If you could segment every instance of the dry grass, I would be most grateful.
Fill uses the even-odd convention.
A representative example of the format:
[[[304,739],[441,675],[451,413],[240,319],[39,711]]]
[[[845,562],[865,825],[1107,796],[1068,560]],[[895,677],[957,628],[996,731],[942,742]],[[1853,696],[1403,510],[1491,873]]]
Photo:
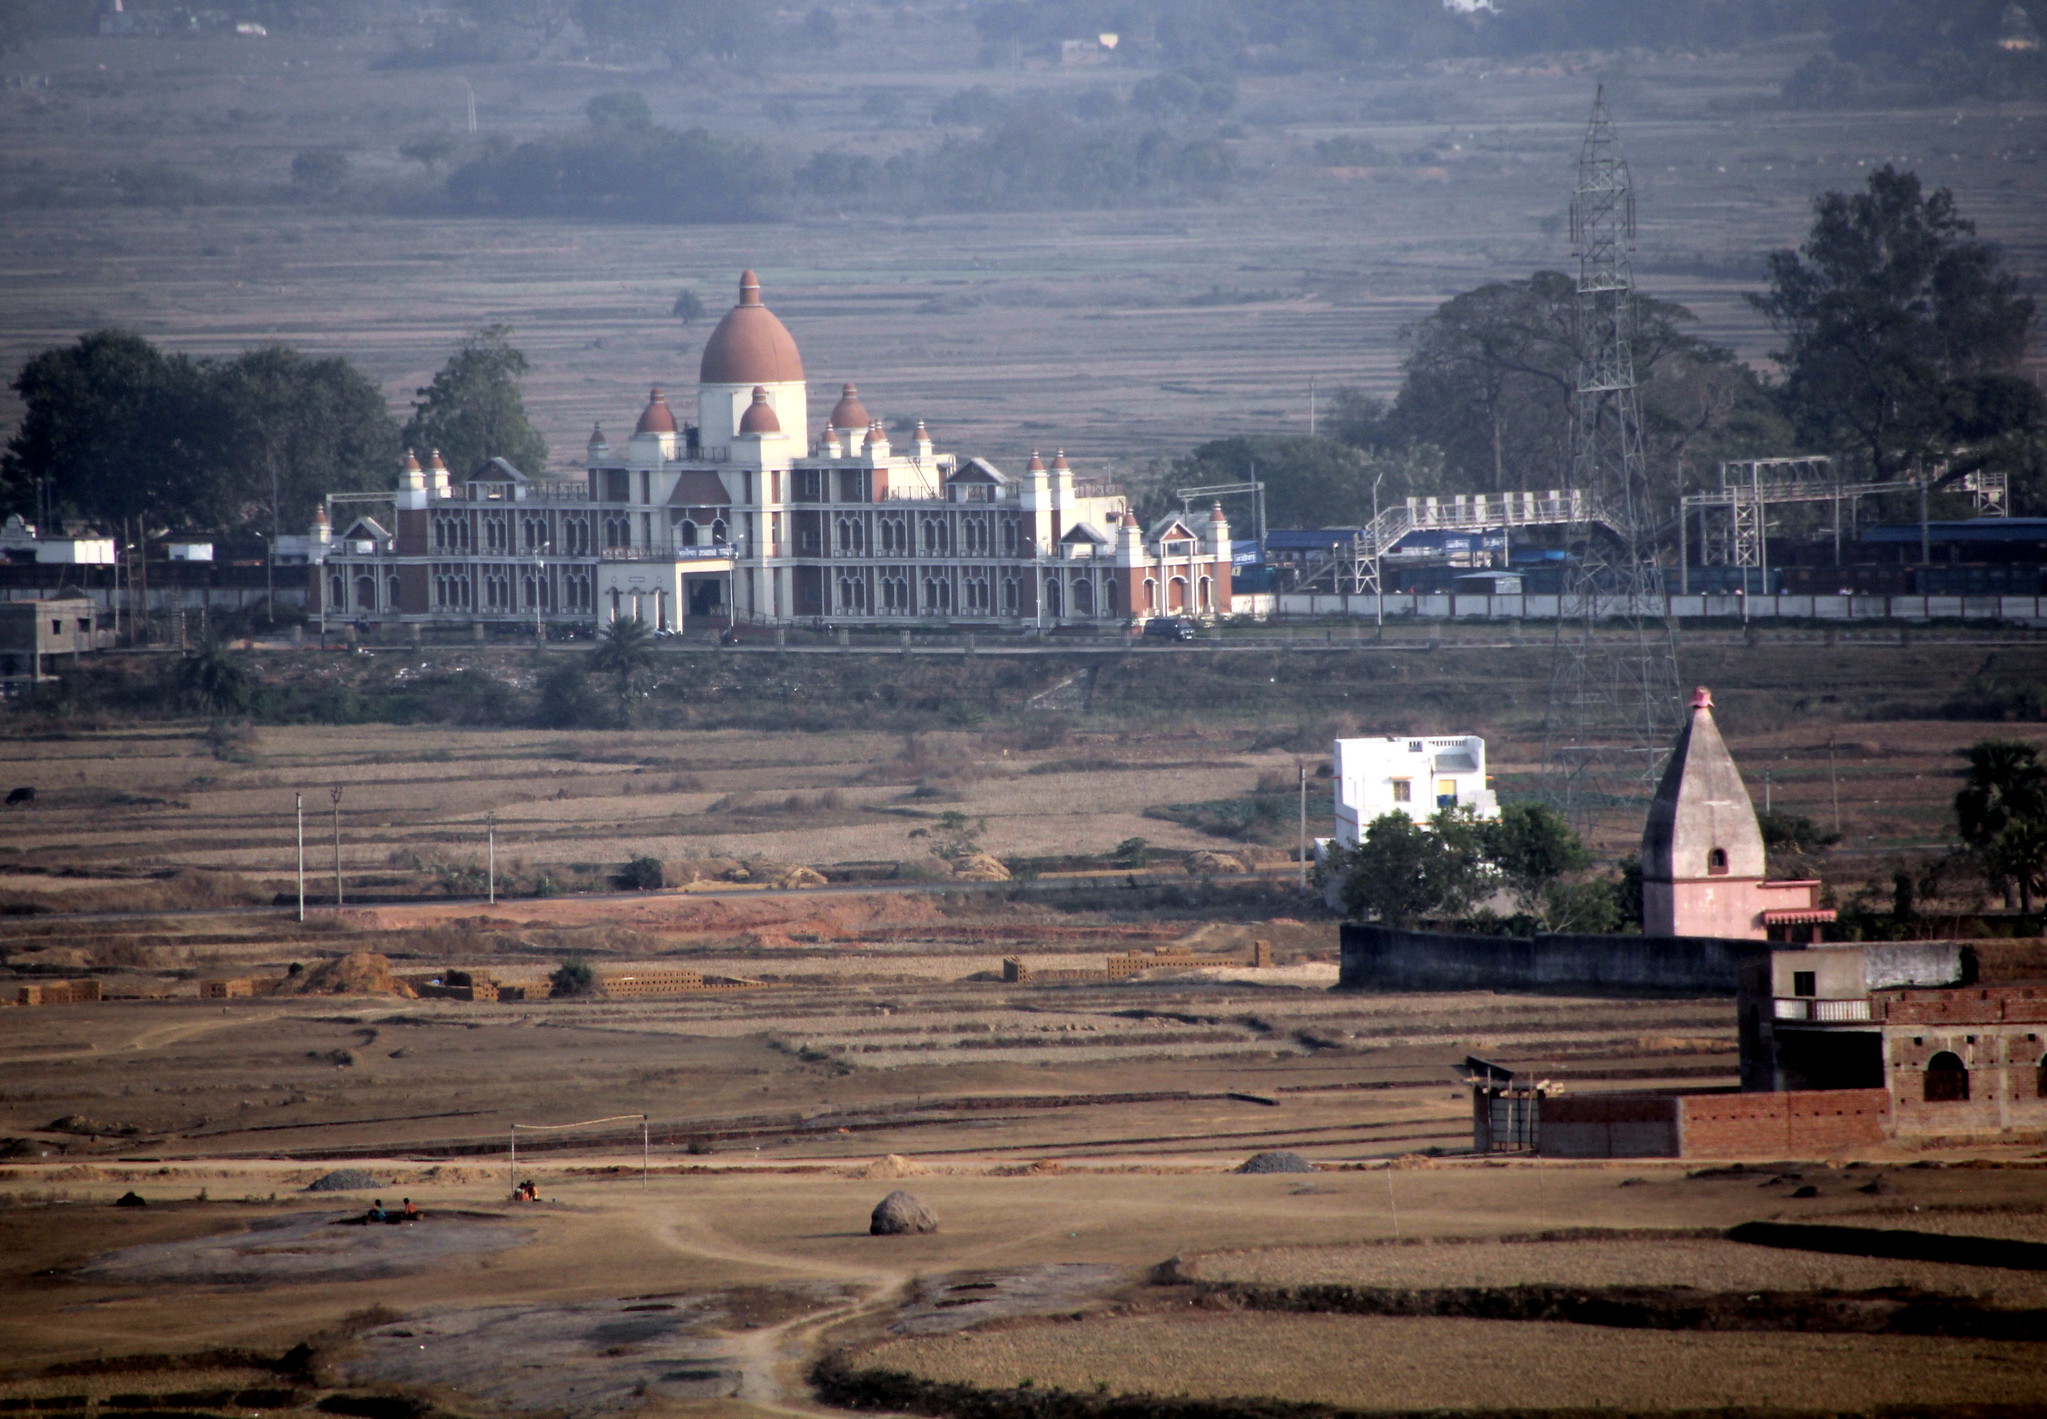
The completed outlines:
[[[1208,1254],[1181,1264],[1190,1278],[1284,1287],[1326,1285],[1392,1289],[1489,1288],[1528,1286],[1593,1287],[1688,1287],[1709,1292],[1808,1290],[1870,1290],[1899,1285],[1942,1294],[1980,1297],[2005,1307],[2047,1306],[2047,1276],[1977,1267],[1824,1255],[1756,1246],[1717,1239],[1617,1238],[1592,1241],[1499,1242],[1274,1250]]]
[[[2047,1402],[2047,1378],[2034,1345],[1911,1337],[1635,1331],[1552,1323],[1245,1314],[1194,1318],[1118,1317],[888,1342],[868,1353],[862,1364],[944,1382],[1206,1398],[1266,1398],[1376,1410],[1585,1408],[1645,1412],[1730,1406],[1848,1411],[1881,1405],[2021,1404]]]

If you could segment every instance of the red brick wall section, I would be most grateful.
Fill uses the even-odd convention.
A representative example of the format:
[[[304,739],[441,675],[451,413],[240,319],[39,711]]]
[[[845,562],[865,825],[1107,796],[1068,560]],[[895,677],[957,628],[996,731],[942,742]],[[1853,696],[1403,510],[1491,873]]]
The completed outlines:
[[[1680,1135],[1683,1157],[1794,1157],[1823,1156],[1883,1142],[1889,1117],[1888,1093],[1881,1089],[1694,1095],[1680,1096]]]

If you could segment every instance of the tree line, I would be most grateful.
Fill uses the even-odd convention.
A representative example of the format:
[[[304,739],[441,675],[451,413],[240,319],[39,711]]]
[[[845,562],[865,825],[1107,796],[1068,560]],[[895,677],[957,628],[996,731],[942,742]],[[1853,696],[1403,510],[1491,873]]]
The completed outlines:
[[[132,331],[99,330],[30,358],[12,383],[26,410],[0,457],[0,514],[21,513],[48,531],[133,528],[144,535],[303,532],[325,493],[391,488],[402,448],[437,449],[459,477],[490,457],[503,457],[533,475],[545,469],[547,447],[526,416],[518,384],[528,365],[503,326],[471,334],[416,397],[402,426],[377,385],[341,356],[317,357],[277,344],[218,359],[167,352]]]
[[[1886,165],[1857,193],[1822,193],[1804,246],[1769,255],[1767,288],[1748,299],[1781,338],[1779,378],[1770,378],[1688,329],[1695,317],[1684,307],[1645,296],[1635,302],[1634,349],[1653,502],[1662,518],[1675,513],[1677,496],[1715,481],[1721,460],[1805,451],[1833,454],[1846,475],[1877,480],[1928,470],[1949,487],[1985,468],[2008,475],[2015,512],[2047,513],[2047,398],[2026,372],[2037,307],[1995,246],[1979,238],[1946,189],[1926,191],[1914,174]],[[1201,444],[1169,471],[1182,484],[1242,479],[1253,471],[1267,483],[1268,517],[1278,525],[1357,525],[1402,496],[1572,487],[1571,407],[1580,347],[1574,278],[1548,271],[1463,292],[1405,331],[1402,383],[1390,404],[1351,388],[1333,392],[1326,435],[1233,438]],[[1964,515],[1970,504],[1955,496],[1945,510]]]

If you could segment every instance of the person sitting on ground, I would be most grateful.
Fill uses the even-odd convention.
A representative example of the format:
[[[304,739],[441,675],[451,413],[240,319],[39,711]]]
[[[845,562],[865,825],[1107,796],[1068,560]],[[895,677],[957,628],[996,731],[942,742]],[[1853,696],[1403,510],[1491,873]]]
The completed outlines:
[[[366,1215],[365,1220],[372,1223],[380,1223],[387,1221],[387,1215],[381,1204],[381,1199],[376,1199]]]
[[[421,1214],[419,1210],[408,1196],[402,1200],[401,1218],[406,1221],[417,1221]]]

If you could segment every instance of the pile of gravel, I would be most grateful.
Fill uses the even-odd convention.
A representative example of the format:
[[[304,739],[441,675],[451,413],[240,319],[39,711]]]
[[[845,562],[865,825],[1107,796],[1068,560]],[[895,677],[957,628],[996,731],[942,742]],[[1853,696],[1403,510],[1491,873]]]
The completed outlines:
[[[385,1186],[383,1182],[370,1173],[356,1169],[342,1169],[328,1173],[308,1185],[303,1191],[310,1192],[350,1192],[373,1189]]]
[[[1313,1165],[1300,1155],[1290,1151],[1266,1151],[1255,1155],[1242,1164],[1236,1171],[1241,1174],[1311,1173],[1315,1171]]]

